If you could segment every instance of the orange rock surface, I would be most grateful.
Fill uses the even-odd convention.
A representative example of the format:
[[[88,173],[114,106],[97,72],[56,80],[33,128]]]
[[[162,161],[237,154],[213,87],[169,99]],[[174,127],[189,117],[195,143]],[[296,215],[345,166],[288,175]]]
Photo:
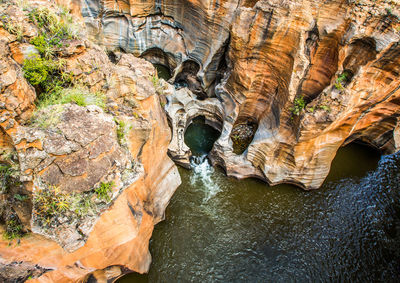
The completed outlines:
[[[167,149],[170,139],[170,132],[165,115],[153,85],[149,80],[155,71],[151,64],[130,55],[124,55],[117,65],[113,64],[101,48],[87,41],[74,41],[69,43],[66,50],[62,52],[68,70],[72,70],[79,79],[94,91],[103,90],[109,99],[107,106],[110,114],[105,113],[98,107],[63,106],[63,116],[55,126],[61,127],[56,133],[27,123],[35,108],[34,102],[36,98],[35,91],[24,78],[21,67],[25,54],[20,51],[30,44],[19,42],[5,30],[0,28],[1,33],[8,35],[0,37],[1,51],[1,70],[0,144],[3,148],[14,148],[19,157],[25,193],[32,194],[39,179],[47,184],[53,181],[64,191],[83,191],[87,180],[91,180],[96,170],[89,170],[92,163],[105,158],[113,158],[116,153],[128,157],[144,169],[133,182],[114,198],[111,206],[100,214],[82,247],[72,248],[68,251],[55,241],[33,232],[17,241],[0,240],[0,277],[9,269],[18,281],[30,277],[32,282],[83,282],[91,276],[112,280],[129,271],[144,272],[148,270],[151,260],[148,246],[154,225],[163,219],[165,209],[173,193],[180,183],[180,177],[176,167],[167,155]],[[63,174],[72,174],[81,180],[67,189],[65,180],[58,184],[54,174],[44,177],[52,165],[56,164]],[[121,145],[117,144],[116,125],[113,121],[113,116],[131,125]],[[12,18],[20,15],[20,7],[11,3],[5,7]],[[35,219],[30,217],[29,213],[19,218],[29,232]],[[76,138],[60,143],[55,138],[60,133],[66,136],[72,135]],[[101,174],[104,178],[111,172],[121,173],[113,165]],[[102,134],[97,124],[103,120],[103,127],[112,127]],[[45,1],[36,1],[44,7],[58,9]],[[96,145],[96,141],[90,142],[98,133],[101,144]],[[93,71],[93,64],[99,64],[103,68]],[[92,115],[100,120],[90,122],[90,117],[84,115]],[[109,134],[108,139],[101,142],[103,134]],[[119,156],[110,161],[124,162]],[[63,126],[61,122],[69,119],[70,123]],[[136,105],[128,107],[129,101],[134,101]],[[114,87],[104,87],[112,82]],[[79,154],[78,159],[73,156]]]
[[[399,1],[352,1],[338,0],[325,2],[317,1],[236,1],[210,2],[188,1],[141,2],[127,1],[106,1],[99,7],[92,1],[82,10],[85,20],[98,41],[107,45],[110,49],[117,48],[140,55],[153,51],[152,62],[157,63],[157,54],[161,54],[158,62],[172,69],[173,77],[170,82],[182,77],[188,63],[198,65],[198,70],[191,70],[209,97],[217,96],[223,105],[223,127],[221,136],[214,146],[211,156],[213,162],[225,168],[228,175],[240,178],[256,176],[273,185],[284,182],[293,183],[305,189],[314,189],[320,186],[329,172],[330,165],[338,148],[354,140],[366,142],[387,152],[394,151],[393,130],[397,122],[399,90],[395,87],[399,84],[398,73]],[[293,109],[298,100],[304,100],[307,109]],[[187,85],[197,95],[196,87],[191,87],[192,77],[187,76]],[[102,9],[107,10],[104,14],[97,13]],[[184,157],[176,156],[177,161]],[[206,111],[199,109],[199,114]]]

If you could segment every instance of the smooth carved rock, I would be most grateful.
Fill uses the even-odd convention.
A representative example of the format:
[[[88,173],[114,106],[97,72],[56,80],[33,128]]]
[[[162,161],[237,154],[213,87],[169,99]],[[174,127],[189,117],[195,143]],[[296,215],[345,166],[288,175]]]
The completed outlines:
[[[190,167],[189,157],[192,155],[190,150],[184,141],[184,134],[185,130],[189,125],[193,119],[199,116],[204,116],[208,124],[219,130],[222,128],[222,114],[224,111],[221,103],[216,98],[212,98],[207,100],[197,100],[195,95],[192,94],[191,91],[186,88],[182,88],[177,90],[171,85],[162,80],[161,81],[163,95],[166,95],[168,103],[165,107],[167,113],[170,119],[172,128],[172,138],[168,150],[169,155],[177,162],[183,166]]]
[[[397,29],[399,25],[398,18],[385,10],[399,11],[398,4],[394,3],[396,10],[384,1],[364,1],[362,5],[341,1],[320,2],[314,1],[276,1],[238,2],[232,1],[206,4],[190,1],[184,3],[166,2],[159,4],[155,2],[119,1],[119,10],[109,0],[99,5],[90,0],[83,13],[88,26],[102,22],[107,25],[97,25],[95,34],[100,42],[107,42],[110,48],[119,47],[128,52],[142,55],[153,63],[160,63],[174,69],[172,80],[181,80],[185,62],[191,60],[198,64],[199,68],[195,76],[208,96],[216,95],[222,103],[223,129],[211,155],[214,162],[226,168],[227,173],[240,178],[256,176],[272,184],[285,182],[294,183],[306,189],[318,188],[328,173],[331,163],[338,148],[358,138],[386,151],[393,150],[393,129],[395,124],[398,90],[394,87],[399,80],[391,75],[399,72],[393,66],[391,72],[384,65],[397,61],[395,42],[399,40]],[[234,154],[231,141],[243,126],[250,123],[256,130],[250,143],[242,154]],[[174,124],[170,154],[177,160],[187,160],[188,152],[184,145],[179,146],[178,139],[182,134]],[[295,97],[303,97],[308,106],[306,111],[300,111],[299,116],[291,114]],[[177,121],[182,120],[181,124],[187,124],[186,117],[177,111],[169,115]],[[185,80],[190,84],[192,77],[186,76]],[[340,76],[346,73],[346,79],[342,82]],[[386,101],[393,101],[394,106],[390,106]],[[365,104],[371,104],[370,109],[365,109]],[[103,8],[107,13],[99,14]],[[180,97],[177,91],[173,96]],[[116,30],[123,32],[116,35]]]

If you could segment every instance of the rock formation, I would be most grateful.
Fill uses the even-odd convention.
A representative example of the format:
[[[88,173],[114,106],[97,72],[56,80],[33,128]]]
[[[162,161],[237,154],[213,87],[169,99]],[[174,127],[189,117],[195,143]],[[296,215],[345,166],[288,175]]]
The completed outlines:
[[[209,156],[212,162],[225,168],[227,174],[238,178],[257,177],[271,184],[292,183],[307,189],[319,188],[326,176],[338,148],[353,141],[362,141],[389,153],[399,148],[400,48],[399,2],[383,0],[339,0],[322,2],[313,0],[207,1],[180,0],[176,1],[96,0],[18,1],[0,1],[0,142],[2,153],[0,157],[2,181],[0,215],[3,224],[0,232],[28,234],[18,241],[0,240],[0,280],[50,282],[84,281],[90,279],[111,280],[129,271],[147,272],[150,262],[148,244],[154,225],[163,218],[164,210],[180,181],[178,170],[166,154],[187,167],[190,151],[183,141],[184,131],[195,117],[204,115],[206,122],[222,132]],[[59,88],[66,88],[65,96],[88,95],[84,100],[60,101],[36,110],[35,102],[46,100],[45,94],[60,92]],[[45,8],[55,12],[50,15],[52,24],[69,12],[75,17],[60,29],[41,24],[46,15]],[[164,65],[172,71],[169,83],[159,80],[151,63]],[[26,61],[38,60],[42,67],[29,66],[43,76],[33,76],[27,81]],[[43,29],[56,33],[58,39],[75,26],[76,34],[54,41],[43,36]],[[60,83],[39,84],[48,75],[61,77]],[[54,200],[56,209],[52,212],[42,206],[48,200]],[[91,105],[104,98],[102,107]],[[171,130],[161,105],[165,106]],[[31,14],[38,7],[42,13]]]
[[[164,107],[170,119],[170,125],[172,132],[172,138],[168,150],[169,154],[174,161],[185,167],[190,168],[190,163],[189,158],[191,154],[190,148],[184,143],[184,133],[195,117],[204,116],[207,123],[218,130],[222,130],[222,123],[223,107],[217,98],[212,98],[205,100],[198,100],[192,92],[186,88],[181,88],[177,90],[171,85],[162,80],[161,79],[160,88],[160,92],[167,97],[168,104]]]
[[[181,85],[180,80],[187,80],[185,85],[200,99],[204,99],[204,92],[209,97],[217,97],[223,107],[223,130],[210,155],[212,162],[225,168],[228,174],[240,178],[255,176],[271,184],[293,183],[306,189],[319,188],[329,171],[330,165],[338,148],[354,140],[365,142],[386,152],[394,151],[393,132],[398,117],[399,3],[397,1],[227,1],[222,2],[170,1],[104,1],[103,5],[96,1],[86,1],[81,10],[94,39],[111,49],[122,50],[149,58],[172,69],[173,77],[171,81]],[[192,103],[194,108],[185,106],[184,116],[188,116],[188,121],[182,123],[186,125],[194,115],[185,114],[199,109],[198,115],[202,115],[197,103]],[[176,156],[175,141],[170,155],[176,157],[176,160],[186,159],[187,151],[183,150],[182,157]],[[179,120],[179,117],[171,117],[172,120]],[[197,89],[201,86],[203,93]]]
[[[150,77],[155,77],[155,70],[151,64],[130,54],[120,54],[118,62],[112,63],[102,48],[85,39],[84,33],[63,41],[48,58],[63,67],[62,82],[72,80],[74,86],[64,94],[78,97],[72,102],[45,106],[35,109],[35,101],[44,99],[43,89],[37,86],[32,87],[24,77],[23,65],[32,58],[38,62],[48,62],[40,58],[40,46],[36,47],[31,43],[41,32],[29,13],[39,6],[44,18],[47,12],[56,18],[64,13],[59,7],[46,1],[36,1],[23,6],[18,0],[0,4],[0,12],[9,18],[3,18],[0,30],[0,58],[1,62],[0,79],[1,96],[0,100],[1,188],[0,218],[1,222],[1,233],[9,236],[0,239],[0,282],[19,282],[29,279],[39,282],[81,282],[93,277],[105,280],[116,278],[129,271],[147,272],[151,261],[148,245],[154,225],[163,219],[165,210],[170,198],[180,183],[180,178],[176,167],[167,155],[170,133],[165,115]],[[13,233],[25,233],[24,237],[13,241]],[[105,101],[100,107],[95,105],[103,96]],[[86,95],[84,102],[79,102],[79,95]]]

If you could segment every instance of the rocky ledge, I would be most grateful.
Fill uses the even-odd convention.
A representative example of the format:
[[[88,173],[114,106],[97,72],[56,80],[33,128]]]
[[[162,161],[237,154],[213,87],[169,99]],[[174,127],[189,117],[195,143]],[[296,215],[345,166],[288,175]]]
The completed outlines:
[[[0,165],[1,182],[0,231],[3,235],[0,241],[0,282],[19,282],[27,280],[41,282],[81,282],[89,279],[112,280],[128,272],[147,272],[151,261],[148,245],[154,225],[163,219],[165,209],[180,180],[177,168],[167,155],[170,131],[152,78],[157,74],[151,63],[128,54],[122,54],[117,62],[111,60],[103,48],[87,40],[84,27],[78,17],[71,16],[66,8],[47,1],[2,1],[0,5],[1,26],[0,31],[0,142],[1,146]]]

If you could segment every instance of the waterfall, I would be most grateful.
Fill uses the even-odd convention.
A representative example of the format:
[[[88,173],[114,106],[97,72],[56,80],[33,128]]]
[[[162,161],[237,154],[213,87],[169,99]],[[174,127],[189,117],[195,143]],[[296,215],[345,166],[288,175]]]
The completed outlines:
[[[210,164],[208,160],[206,154],[201,156],[192,156],[190,160],[192,169],[193,169],[193,173],[190,178],[191,183],[193,186],[197,186],[203,190],[205,194],[203,201],[206,202],[215,196],[220,190],[220,188],[216,182],[212,178],[214,170]]]

